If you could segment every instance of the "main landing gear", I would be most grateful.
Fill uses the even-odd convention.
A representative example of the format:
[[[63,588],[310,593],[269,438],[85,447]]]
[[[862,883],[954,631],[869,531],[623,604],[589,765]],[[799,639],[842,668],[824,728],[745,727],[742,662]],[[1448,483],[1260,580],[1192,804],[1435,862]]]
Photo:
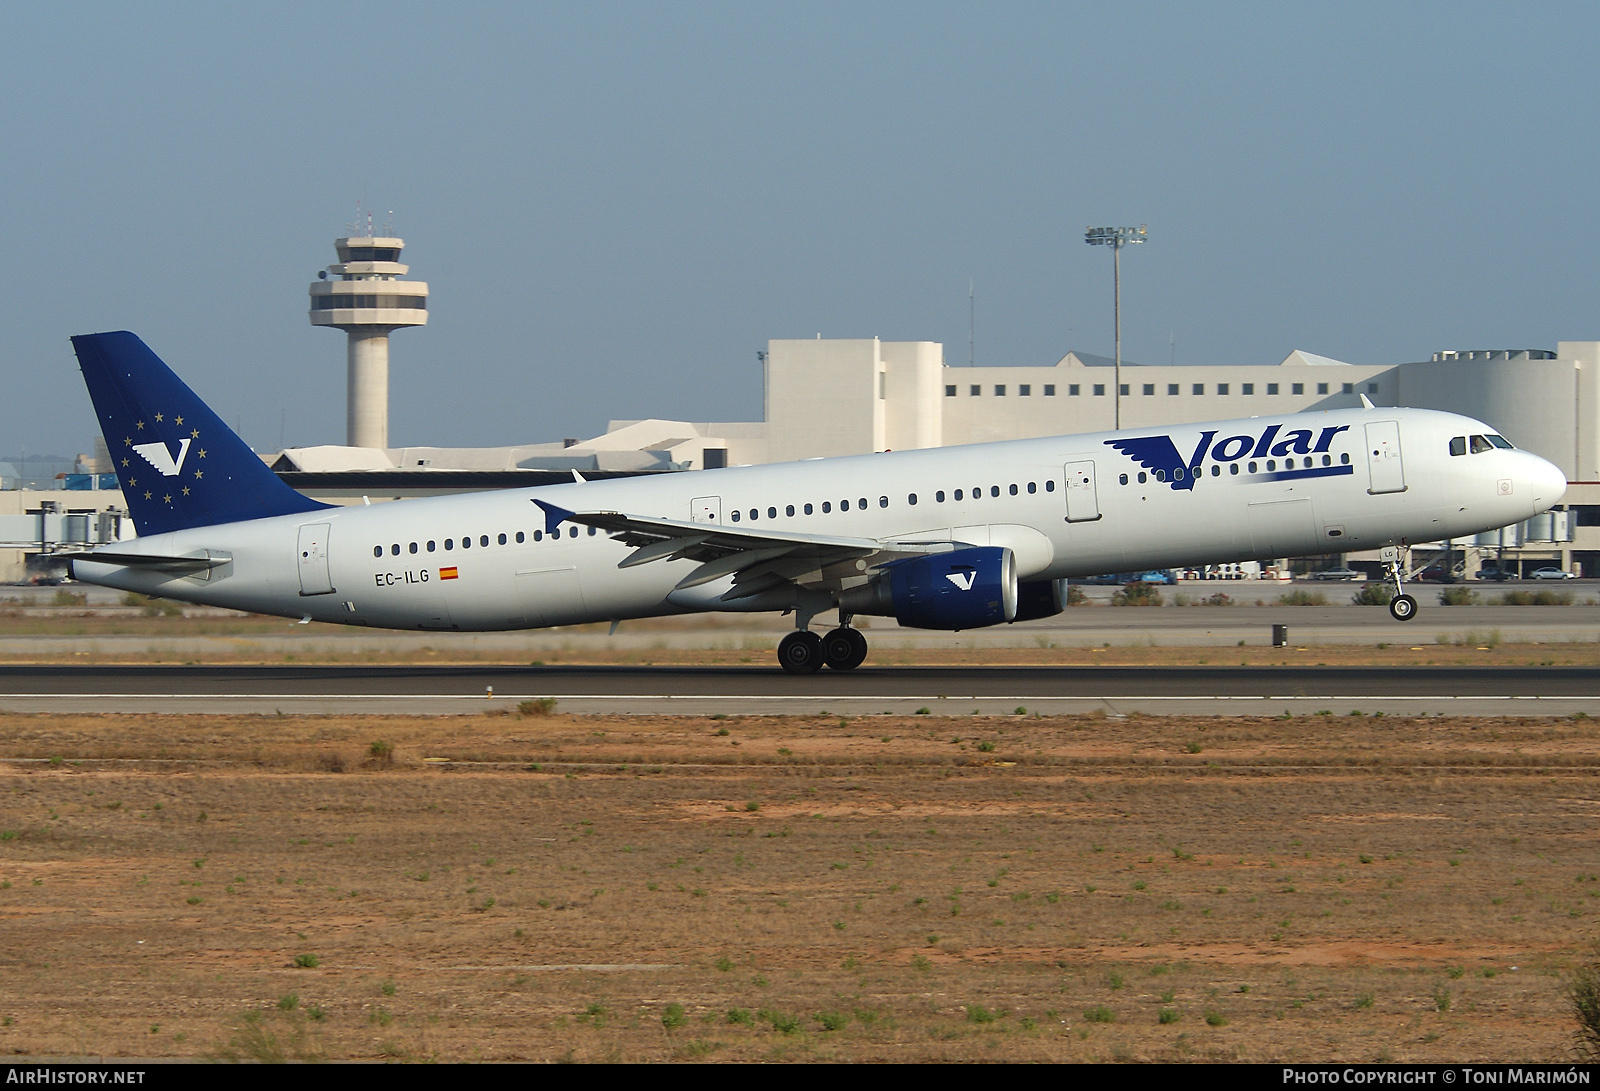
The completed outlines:
[[[843,671],[853,669],[863,662],[868,652],[868,642],[862,634],[849,625],[847,617],[841,619],[840,626],[821,637],[804,628],[788,634],[780,643],[777,651],[779,663],[785,671],[794,674],[814,674],[825,665],[831,669]]]
[[[1391,615],[1397,621],[1410,621],[1417,615],[1418,607],[1415,598],[1404,592],[1401,574],[1403,569],[1400,550],[1389,546],[1381,552],[1388,571],[1388,579],[1394,583],[1395,595],[1391,598],[1388,609]]]

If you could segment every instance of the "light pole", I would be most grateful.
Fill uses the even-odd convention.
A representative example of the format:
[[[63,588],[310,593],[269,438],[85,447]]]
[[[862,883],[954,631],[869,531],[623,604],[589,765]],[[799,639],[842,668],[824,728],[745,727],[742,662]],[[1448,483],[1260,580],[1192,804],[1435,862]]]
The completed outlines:
[[[1120,399],[1122,385],[1120,381],[1121,354],[1120,347],[1120,249],[1126,245],[1143,243],[1147,237],[1146,224],[1137,228],[1125,227],[1091,227],[1086,229],[1085,240],[1088,245],[1112,246],[1114,254],[1115,393],[1114,404],[1114,427],[1120,431]]]

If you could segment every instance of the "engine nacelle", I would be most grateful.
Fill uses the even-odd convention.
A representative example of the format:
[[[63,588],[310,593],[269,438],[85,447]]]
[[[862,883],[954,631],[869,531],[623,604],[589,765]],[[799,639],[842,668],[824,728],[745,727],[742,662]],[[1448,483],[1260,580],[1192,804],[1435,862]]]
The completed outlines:
[[[1055,616],[1063,612],[1068,602],[1068,583],[1066,579],[1030,581],[1019,583],[1017,610],[1011,621],[1020,622]]]
[[[1018,603],[1018,587],[1014,555],[1010,549],[999,547],[975,547],[896,561],[884,567],[870,585],[841,595],[841,606],[853,613],[893,615],[902,626],[928,629],[959,630],[1001,624],[1016,618]]]

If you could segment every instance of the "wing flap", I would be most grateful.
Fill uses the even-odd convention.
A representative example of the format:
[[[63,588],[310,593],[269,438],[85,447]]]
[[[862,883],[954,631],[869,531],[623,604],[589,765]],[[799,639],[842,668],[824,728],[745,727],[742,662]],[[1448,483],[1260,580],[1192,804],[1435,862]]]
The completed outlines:
[[[635,549],[617,565],[624,569],[663,560],[689,559],[701,563],[676,585],[679,590],[693,588],[732,575],[735,586],[722,597],[729,600],[746,597],[785,583],[808,587],[837,587],[862,580],[869,569],[905,557],[953,549],[952,541],[881,541],[876,539],[820,535],[776,529],[758,529],[634,515],[612,511],[572,511],[534,498],[546,516],[547,531],[554,534],[563,521],[601,529],[616,540]]]

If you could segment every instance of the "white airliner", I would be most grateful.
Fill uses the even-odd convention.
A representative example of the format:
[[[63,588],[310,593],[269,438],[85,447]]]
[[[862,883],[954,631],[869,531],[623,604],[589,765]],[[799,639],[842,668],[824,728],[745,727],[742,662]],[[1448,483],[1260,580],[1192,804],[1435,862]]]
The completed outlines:
[[[507,630],[707,611],[792,611],[797,628],[778,645],[779,663],[794,674],[856,667],[868,652],[853,615],[887,615],[910,627],[957,630],[1050,616],[1063,610],[1066,579],[1099,573],[1363,550],[1467,535],[1527,519],[1560,501],[1567,483],[1558,467],[1511,444],[1480,421],[1435,411],[1377,407],[692,472],[345,507],[323,505],[290,489],[137,338],[120,331],[75,337],[73,343],[139,537],[76,557],[71,572],[78,580],[196,603],[320,621],[401,629]],[[1400,592],[1390,606],[1398,621],[1415,616],[1416,600]],[[815,617],[835,609],[840,623],[823,637],[809,631]]]

